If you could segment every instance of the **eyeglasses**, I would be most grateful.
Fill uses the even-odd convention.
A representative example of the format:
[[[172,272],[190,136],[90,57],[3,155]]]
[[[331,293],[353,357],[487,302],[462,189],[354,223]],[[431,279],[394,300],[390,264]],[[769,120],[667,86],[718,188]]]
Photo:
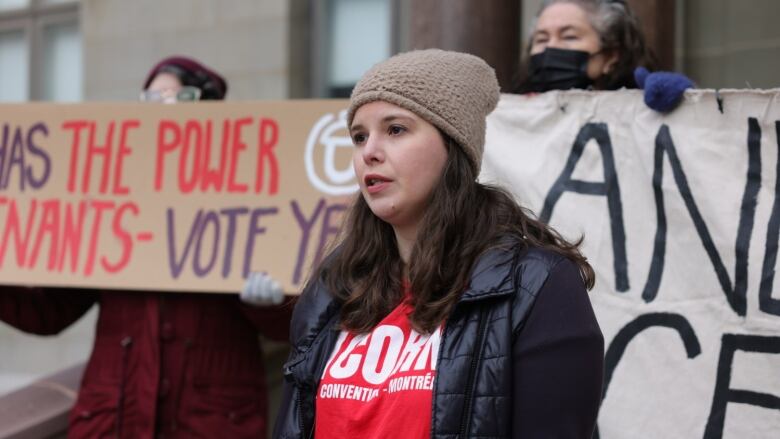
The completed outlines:
[[[187,102],[198,101],[201,96],[201,91],[199,88],[192,86],[185,86],[180,89],[175,91],[170,89],[164,90],[145,90],[140,93],[140,101],[144,102],[161,103],[169,104],[179,102]]]

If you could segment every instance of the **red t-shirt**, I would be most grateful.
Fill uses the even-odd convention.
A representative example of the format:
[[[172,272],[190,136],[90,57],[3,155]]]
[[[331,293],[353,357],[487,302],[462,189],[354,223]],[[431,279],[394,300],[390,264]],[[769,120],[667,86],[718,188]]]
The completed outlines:
[[[377,325],[370,333],[358,335],[346,332],[342,332],[327,364],[317,392],[316,405],[315,438],[319,439],[338,438],[366,439],[373,438],[426,438],[430,436],[432,401],[432,392],[441,333],[441,327],[429,335],[421,335],[412,329],[408,317],[414,308],[405,300]]]

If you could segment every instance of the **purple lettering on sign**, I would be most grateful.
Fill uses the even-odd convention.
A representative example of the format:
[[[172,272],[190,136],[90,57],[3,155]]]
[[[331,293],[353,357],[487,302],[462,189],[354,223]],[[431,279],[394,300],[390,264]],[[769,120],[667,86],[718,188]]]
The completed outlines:
[[[49,130],[43,122],[39,122],[31,127],[27,136],[27,144],[30,154],[36,156],[42,160],[43,164],[43,169],[39,178],[34,178],[32,167],[28,166],[26,173],[26,177],[34,189],[38,189],[45,185],[50,175],[51,163],[49,155],[34,142],[34,136],[37,132],[41,132],[44,137],[48,137]]]
[[[172,208],[167,208],[167,237],[169,264],[171,274],[175,280],[179,277],[183,269],[183,267],[192,246],[195,237],[201,228],[202,217],[203,213],[203,209],[199,209],[190,228],[182,254],[177,258],[176,253],[175,230],[175,225],[174,212]]]
[[[204,277],[211,271],[216,263],[218,253],[220,237],[220,222],[218,214],[214,211],[208,211],[200,224],[200,230],[198,234],[198,238],[195,249],[195,253],[193,257],[193,266],[194,274],[199,277]],[[210,257],[204,267],[201,263],[202,261],[202,242],[210,224],[213,224],[213,237],[210,249]]]
[[[332,219],[333,215],[339,215],[348,209],[346,204],[333,204],[327,208],[324,216],[322,230],[321,228],[320,238],[314,262],[315,267],[319,265],[322,259],[328,240],[339,233],[340,229],[340,220],[333,221]]]
[[[308,220],[301,211],[298,202],[294,200],[290,202],[293,212],[302,232],[297,259],[293,275],[292,283],[297,285],[300,281],[302,268],[306,257],[310,233],[318,217],[325,206],[325,199],[320,199],[315,208],[310,220]]]
[[[7,188],[10,178],[12,169],[16,164],[19,175],[19,190],[23,192],[25,188],[24,173],[25,169],[24,154],[24,145],[21,131],[18,127],[14,132],[12,142],[9,150],[6,152],[7,156],[7,165],[3,174],[3,180],[1,184],[2,188]]]
[[[252,257],[254,250],[256,235],[266,233],[266,228],[259,225],[260,218],[266,215],[274,215],[278,213],[278,209],[274,207],[275,208],[259,208],[253,209],[251,214],[248,231],[246,248],[245,249],[244,262],[242,274],[244,278],[248,277],[250,270]],[[271,249],[264,249],[267,251]]]
[[[35,189],[41,188],[48,180],[51,170],[51,160],[48,154],[35,142],[37,133],[41,133],[44,137],[48,136],[49,130],[43,122],[38,122],[26,130],[25,127],[3,124],[0,136],[0,190],[6,189],[9,185],[13,172],[18,173],[18,190],[23,193],[28,185]],[[36,173],[35,165],[35,158],[42,160],[42,168]]]
[[[226,216],[228,221],[226,233],[226,246],[221,275],[224,279],[228,277],[232,268],[232,259],[235,237],[235,232],[237,217],[242,215],[246,215],[249,211],[249,209],[245,207],[236,207],[234,208],[227,208],[220,210],[221,214]]]

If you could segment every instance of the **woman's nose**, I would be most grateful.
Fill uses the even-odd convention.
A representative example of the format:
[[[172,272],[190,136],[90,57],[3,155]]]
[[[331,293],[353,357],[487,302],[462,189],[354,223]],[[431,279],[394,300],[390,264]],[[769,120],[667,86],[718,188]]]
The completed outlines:
[[[556,37],[550,37],[546,44],[545,43],[545,48],[563,48],[563,44],[562,40]]]
[[[373,163],[380,162],[384,160],[384,153],[383,146],[380,140],[376,138],[378,136],[369,136],[364,145],[362,149],[362,154],[364,162],[368,164]]]

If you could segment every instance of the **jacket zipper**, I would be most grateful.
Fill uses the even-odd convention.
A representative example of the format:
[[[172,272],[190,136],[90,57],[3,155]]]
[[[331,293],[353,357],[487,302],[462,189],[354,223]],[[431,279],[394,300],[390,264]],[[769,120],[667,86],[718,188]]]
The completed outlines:
[[[305,434],[307,439],[312,439],[314,435],[316,423],[316,413],[312,418],[312,422],[311,426],[306,434],[302,403],[304,386],[296,383],[297,388],[298,386],[297,402],[299,409],[299,420],[301,435]],[[315,338],[311,345],[312,346],[316,343],[318,343],[318,338],[327,336],[328,331],[335,330],[336,326],[336,322],[339,316],[336,312],[329,320],[324,327],[324,328]],[[318,389],[318,380],[313,384],[312,391],[315,395],[312,401],[312,411],[316,411],[316,393]],[[322,377],[325,368],[327,364],[327,355],[326,360],[323,364],[318,365],[315,377]],[[334,348],[331,344],[331,350]]]
[[[305,437],[309,439],[313,438],[314,430],[314,425],[312,425],[307,434],[305,430],[305,425],[303,412],[303,408],[302,401],[303,403],[302,391],[303,389],[299,387],[297,390],[296,400],[297,406],[299,409],[298,421],[299,423],[299,429],[301,433],[301,437]]]
[[[481,356],[482,347],[484,343],[484,335],[487,317],[481,306],[478,314],[480,315],[477,332],[477,336],[475,342],[474,354],[471,363],[468,378],[464,403],[464,410],[461,418],[462,422],[460,431],[457,438],[465,438],[468,432],[470,425],[473,402],[474,385],[475,385],[477,367]]]
[[[127,336],[121,340],[120,344],[122,348],[122,358],[121,367],[120,386],[118,398],[117,409],[116,430],[117,438],[121,439],[122,435],[122,431],[124,410],[125,391],[126,383],[126,378],[129,350],[133,342],[133,337]]]
[[[436,393],[438,378],[438,372],[434,378],[433,394],[431,408],[431,415],[430,417],[431,421],[430,438],[433,439],[435,436],[435,428],[436,426],[434,422],[436,402],[437,396],[437,391]],[[447,328],[446,323],[443,325],[440,343],[437,355],[437,363],[440,358],[446,342],[447,336]]]
[[[299,425],[299,429],[303,435],[304,430],[303,409],[302,402],[301,389],[297,389],[296,400],[297,407],[299,408],[299,414],[298,419]]]

